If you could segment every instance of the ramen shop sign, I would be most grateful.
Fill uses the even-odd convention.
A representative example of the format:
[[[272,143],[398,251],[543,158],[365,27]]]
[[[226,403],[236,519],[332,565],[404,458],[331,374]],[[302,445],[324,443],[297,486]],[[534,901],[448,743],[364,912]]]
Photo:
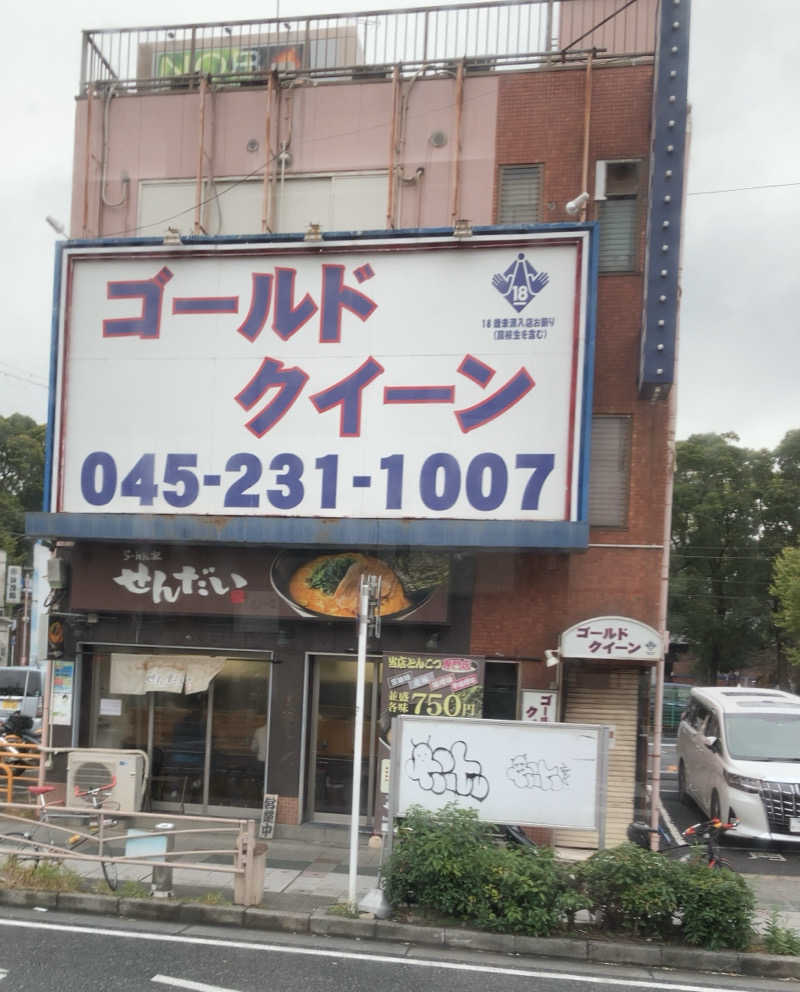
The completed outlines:
[[[482,712],[485,663],[483,657],[443,655],[383,653],[383,686],[382,709],[391,716],[406,714],[455,717],[482,717]]]
[[[53,510],[90,513],[191,514],[366,518],[565,521],[578,519],[586,352],[586,237],[583,231],[569,236],[475,239],[469,243],[351,243],[300,248],[195,246],[138,253],[116,249],[67,249],[63,276],[70,310],[62,315],[59,388]]]

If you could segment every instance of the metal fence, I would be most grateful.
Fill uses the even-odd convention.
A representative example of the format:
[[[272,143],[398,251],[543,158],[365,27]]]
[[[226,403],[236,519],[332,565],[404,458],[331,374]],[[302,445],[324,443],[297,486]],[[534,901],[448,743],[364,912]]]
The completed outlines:
[[[256,821],[196,816],[175,816],[171,814],[97,810],[57,805],[42,807],[27,804],[0,802],[0,862],[11,857],[24,865],[35,866],[43,862],[61,862],[82,873],[102,865],[165,870],[171,874],[176,871],[233,876],[233,903],[248,906],[259,904],[263,895],[266,844],[256,841]]]
[[[271,72],[327,80],[387,77],[396,65],[403,74],[431,74],[449,70],[462,58],[468,71],[481,72],[584,60],[591,51],[596,58],[652,56],[655,45],[656,0],[517,0],[509,1],[269,19],[84,31],[80,88],[112,86],[120,92],[191,88],[204,76],[218,85],[261,85]]]

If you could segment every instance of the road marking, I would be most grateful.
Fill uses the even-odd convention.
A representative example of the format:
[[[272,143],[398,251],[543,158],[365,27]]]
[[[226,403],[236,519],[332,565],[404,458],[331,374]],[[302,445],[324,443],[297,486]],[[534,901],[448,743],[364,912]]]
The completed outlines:
[[[151,982],[167,985],[177,988],[192,990],[192,992],[236,992],[236,990],[231,989],[199,982],[162,975],[156,975],[151,980]]]
[[[321,958],[384,963],[402,966],[504,976],[543,979],[631,989],[662,990],[669,992],[730,992],[729,988],[706,985],[701,986],[666,982],[614,978],[580,974],[478,965],[400,957],[390,955],[349,952],[257,943],[242,941],[145,932],[8,919],[0,919],[1,926],[137,940],[147,940],[165,943],[196,945]]]
[[[659,803],[659,812],[665,823],[668,831],[675,845],[680,845],[685,842],[683,836],[680,832],[664,806],[663,803]]]

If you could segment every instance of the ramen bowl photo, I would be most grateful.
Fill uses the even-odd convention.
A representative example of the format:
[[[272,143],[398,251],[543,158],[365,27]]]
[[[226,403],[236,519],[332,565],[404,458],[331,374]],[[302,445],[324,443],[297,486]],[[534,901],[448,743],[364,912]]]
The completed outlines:
[[[384,555],[371,555],[355,551],[342,551],[319,554],[289,551],[277,555],[271,566],[270,579],[275,592],[300,616],[308,618],[353,618],[357,616],[361,577],[366,574],[380,577],[380,616],[387,619],[401,619],[411,614],[429,601],[435,591],[449,577],[449,558],[443,554],[423,552],[397,552]]]

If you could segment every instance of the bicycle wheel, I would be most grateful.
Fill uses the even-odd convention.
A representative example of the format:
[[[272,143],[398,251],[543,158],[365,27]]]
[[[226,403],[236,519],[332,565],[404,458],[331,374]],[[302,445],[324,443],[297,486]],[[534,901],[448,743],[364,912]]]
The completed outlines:
[[[109,887],[112,891],[116,891],[119,883],[117,867],[116,863],[103,861],[101,865],[104,877]]]
[[[7,856],[26,866],[37,867],[43,855],[42,849],[36,844],[32,834],[20,832],[11,832],[4,835],[0,840],[2,846],[14,849],[13,853]]]

